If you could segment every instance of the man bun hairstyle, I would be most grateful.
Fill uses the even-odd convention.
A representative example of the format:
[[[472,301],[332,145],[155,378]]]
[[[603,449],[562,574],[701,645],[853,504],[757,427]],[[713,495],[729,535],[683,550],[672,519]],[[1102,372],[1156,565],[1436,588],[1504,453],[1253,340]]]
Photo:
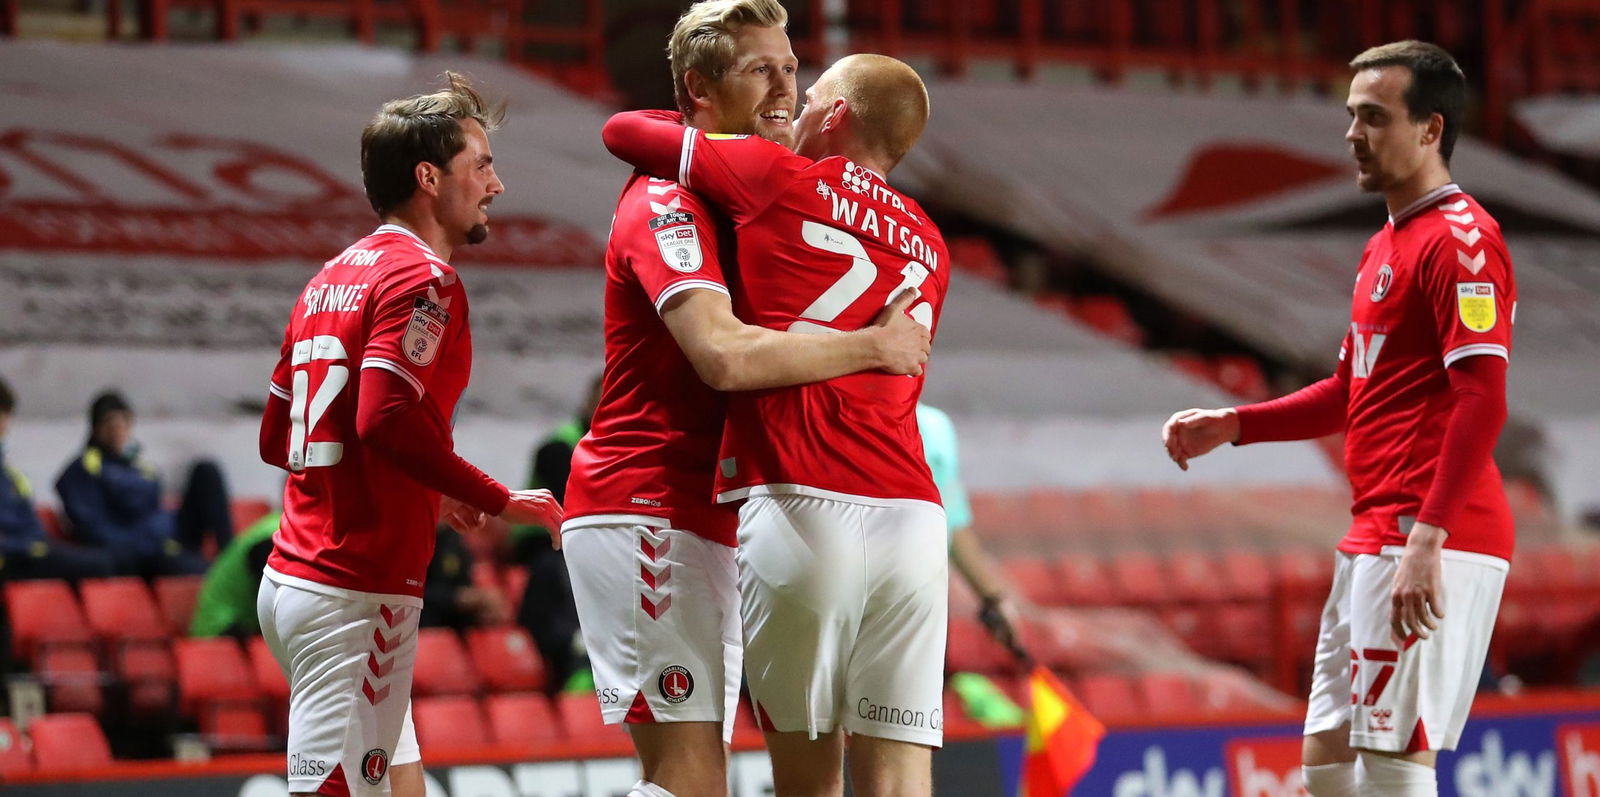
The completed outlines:
[[[387,216],[409,200],[417,189],[415,172],[417,164],[429,162],[448,172],[448,162],[466,147],[466,137],[461,121],[474,119],[489,133],[501,127],[505,113],[504,102],[489,103],[472,87],[468,77],[449,70],[444,75],[447,87],[439,91],[386,102],[363,130],[361,138],[361,165],[364,188],[370,204],[379,217]]]
[[[685,75],[691,69],[711,81],[719,81],[733,65],[735,52],[733,37],[740,28],[747,25],[762,27],[786,27],[788,19],[787,10],[776,0],[703,0],[690,6],[677,21],[669,38],[668,54],[673,80],[675,101],[685,117],[692,117],[694,107],[685,82]]]
[[[1403,96],[1412,123],[1424,122],[1435,113],[1441,114],[1444,123],[1439,142],[1439,151],[1445,163],[1449,162],[1464,119],[1466,100],[1466,79],[1459,65],[1445,49],[1430,43],[1414,40],[1405,40],[1373,47],[1363,52],[1350,62],[1349,67],[1358,71],[1394,66],[1406,66],[1413,78]]]

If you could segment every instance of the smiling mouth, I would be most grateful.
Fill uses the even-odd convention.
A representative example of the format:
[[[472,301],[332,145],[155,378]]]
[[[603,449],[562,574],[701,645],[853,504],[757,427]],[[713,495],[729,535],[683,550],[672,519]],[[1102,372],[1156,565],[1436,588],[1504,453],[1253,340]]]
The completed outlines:
[[[787,125],[790,121],[790,111],[783,109],[775,109],[759,113],[760,118],[767,123],[779,125]]]

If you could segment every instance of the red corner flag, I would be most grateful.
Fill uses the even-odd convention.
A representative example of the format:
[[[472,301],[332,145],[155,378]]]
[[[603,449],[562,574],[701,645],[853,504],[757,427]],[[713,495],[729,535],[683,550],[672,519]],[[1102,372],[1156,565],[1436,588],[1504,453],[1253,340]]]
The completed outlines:
[[[1029,678],[1031,705],[1027,720],[1026,746],[1018,797],[1060,797],[1067,794],[1094,762],[1097,746],[1105,731],[1103,724],[1089,713],[1057,678],[1045,667],[1036,665]]]

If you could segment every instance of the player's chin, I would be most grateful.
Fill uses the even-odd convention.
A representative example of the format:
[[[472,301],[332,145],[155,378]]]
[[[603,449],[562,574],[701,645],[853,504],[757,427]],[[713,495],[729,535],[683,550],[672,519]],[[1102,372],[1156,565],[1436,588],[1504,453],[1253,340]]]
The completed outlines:
[[[795,142],[795,132],[792,124],[776,124],[763,121],[756,126],[756,132],[760,137],[781,145],[792,150]]]
[[[489,234],[489,226],[485,223],[481,223],[472,226],[467,232],[466,237],[467,244],[475,245],[484,242],[487,238]]]

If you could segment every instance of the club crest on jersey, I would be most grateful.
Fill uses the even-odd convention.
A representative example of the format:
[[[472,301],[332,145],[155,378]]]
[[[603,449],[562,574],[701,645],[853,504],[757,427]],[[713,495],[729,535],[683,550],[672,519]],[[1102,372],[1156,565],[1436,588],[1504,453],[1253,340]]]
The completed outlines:
[[[441,339],[450,317],[448,311],[426,299],[419,297],[414,300],[414,309],[402,343],[407,358],[416,365],[427,366],[435,359]]]
[[[362,762],[362,776],[370,785],[377,785],[383,780],[388,768],[388,755],[382,748],[375,748],[368,751],[364,756]]]
[[[1393,276],[1393,271],[1389,264],[1385,263],[1380,268],[1376,274],[1370,296],[1371,302],[1379,302],[1386,296],[1392,284]]]
[[[677,665],[671,665],[663,669],[658,679],[658,690],[662,697],[670,703],[677,704],[684,702],[692,695],[694,687],[693,677],[687,668]]]
[[[690,273],[700,269],[703,261],[697,230],[692,213],[679,210],[658,215],[649,221],[649,227],[655,237],[663,260],[671,268],[679,272]]]
[[[1458,283],[1458,313],[1463,325],[1475,332],[1487,332],[1495,326],[1497,319],[1493,283]]]

